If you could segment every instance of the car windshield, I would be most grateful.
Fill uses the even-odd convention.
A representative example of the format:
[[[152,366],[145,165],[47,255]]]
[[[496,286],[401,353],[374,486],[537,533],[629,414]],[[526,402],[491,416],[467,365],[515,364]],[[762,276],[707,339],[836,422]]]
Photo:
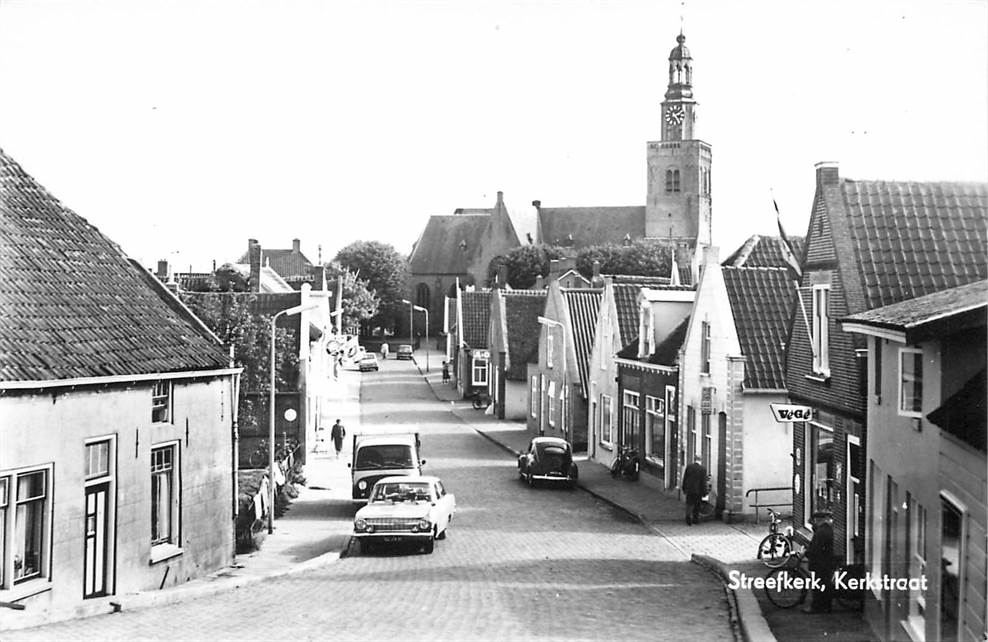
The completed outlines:
[[[412,450],[410,446],[401,444],[388,444],[384,445],[370,445],[359,448],[354,466],[355,470],[368,470],[388,468],[411,468],[413,464]]]
[[[408,502],[427,501],[431,500],[430,484],[422,482],[391,482],[387,483],[379,483],[375,485],[371,502]]]

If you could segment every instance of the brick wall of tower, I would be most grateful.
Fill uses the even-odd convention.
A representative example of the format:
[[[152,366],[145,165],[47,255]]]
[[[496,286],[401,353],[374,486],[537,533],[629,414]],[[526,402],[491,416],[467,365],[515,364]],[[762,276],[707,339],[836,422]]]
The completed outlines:
[[[647,189],[645,231],[647,237],[662,238],[681,238],[698,239],[701,244],[709,245],[711,233],[711,200],[710,189],[711,149],[709,145],[699,140],[650,142],[647,146]],[[679,170],[679,191],[666,192],[666,171]]]

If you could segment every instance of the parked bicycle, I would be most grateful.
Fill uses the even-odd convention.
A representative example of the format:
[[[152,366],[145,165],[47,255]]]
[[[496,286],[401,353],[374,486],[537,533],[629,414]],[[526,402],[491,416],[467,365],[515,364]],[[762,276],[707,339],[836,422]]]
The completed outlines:
[[[492,401],[490,396],[484,392],[478,391],[471,394],[472,405],[474,409],[481,410],[485,409],[491,405]]]
[[[285,440],[281,446],[275,445],[275,461],[281,465],[283,472],[291,468],[294,462],[294,455],[300,446],[299,441],[293,437]],[[264,468],[268,466],[269,460],[269,448],[267,439],[261,439],[258,443],[258,445],[248,458],[248,464],[250,468]]]
[[[700,518],[712,518],[716,513],[717,495],[713,490],[710,475],[707,476],[706,491],[701,498],[697,508],[697,513]]]
[[[791,533],[788,529],[784,531],[779,528],[783,520],[779,513],[768,507],[770,515],[769,533],[758,545],[757,558],[770,568],[776,568],[784,565],[793,553],[793,543],[791,537]]]
[[[803,565],[806,560],[804,550],[788,557],[783,565],[770,570],[766,576],[764,590],[769,601],[777,607],[787,609],[804,603],[811,587],[812,575]],[[841,607],[850,610],[862,610],[864,601],[864,588],[850,588],[849,584],[860,587],[865,574],[864,566],[860,564],[838,566],[833,576],[842,580],[838,583],[833,578],[827,591],[834,591],[833,596]]]

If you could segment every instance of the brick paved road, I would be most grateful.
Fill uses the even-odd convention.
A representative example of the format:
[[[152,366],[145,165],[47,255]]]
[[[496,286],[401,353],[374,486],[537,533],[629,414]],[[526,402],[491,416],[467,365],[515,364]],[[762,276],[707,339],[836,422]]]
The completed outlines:
[[[440,475],[457,498],[458,510],[446,540],[438,542],[434,554],[394,551],[366,556],[355,553],[321,569],[251,585],[233,592],[176,605],[88,619],[3,635],[5,640],[70,639],[202,639],[481,640],[536,639],[707,640],[732,638],[722,583],[709,572],[683,559],[681,553],[622,513],[580,491],[527,487],[517,479],[514,462],[499,448],[466,427],[438,402],[410,362],[384,361],[381,372],[364,374],[362,423],[365,428],[406,426],[421,431],[427,472]]]

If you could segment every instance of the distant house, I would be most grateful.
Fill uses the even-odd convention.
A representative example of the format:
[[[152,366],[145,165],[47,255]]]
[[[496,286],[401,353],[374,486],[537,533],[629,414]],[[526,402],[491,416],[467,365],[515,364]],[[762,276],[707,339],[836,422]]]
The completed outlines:
[[[234,554],[235,472],[233,468],[234,428],[231,410],[237,405],[236,384],[239,369],[229,367],[229,356],[219,340],[150,273],[126,256],[122,249],[49,193],[6,154],[0,154],[0,400],[0,602],[24,604],[30,614],[78,607],[86,600],[102,600],[110,613],[109,596],[180,584],[231,563]],[[20,612],[3,608],[0,623],[15,622]]]
[[[588,380],[591,350],[593,346],[602,289],[563,289],[558,280],[552,280],[549,285],[539,337],[538,363],[528,365],[530,411],[527,421],[530,430],[539,434],[561,436],[571,441],[575,449],[580,450],[587,448]]]
[[[272,270],[295,290],[300,290],[302,285],[307,283],[315,289],[320,289],[320,279],[316,276],[321,267],[313,264],[301,250],[301,240],[296,238],[292,242],[292,249],[262,249],[261,265]],[[238,259],[237,264],[244,265],[250,264],[250,248],[258,242],[250,238],[248,245],[248,251]]]
[[[546,290],[511,290],[496,286],[490,297],[489,333],[490,363],[490,389],[496,416],[501,419],[525,420],[530,411],[529,388],[527,373],[529,364],[537,359],[539,332],[538,318],[545,310]]]
[[[803,271],[792,321],[786,361],[786,382],[791,402],[813,408],[814,420],[793,424],[793,483],[794,517],[802,537],[809,537],[808,525],[813,514],[824,513],[834,516],[835,554],[849,562],[865,560],[865,541],[881,541],[872,536],[865,537],[866,530],[879,528],[885,512],[879,510],[865,516],[866,480],[883,479],[883,472],[867,470],[867,349],[863,336],[841,330],[836,320],[988,277],[988,235],[984,226],[988,211],[988,185],[979,183],[858,181],[840,177],[836,163],[819,163],[816,167],[816,191],[802,258]],[[869,492],[882,492],[880,482]]]
[[[428,310],[433,333],[441,327],[445,296],[456,297],[457,281],[463,287],[472,285],[478,288],[486,286],[488,267],[492,259],[520,246],[518,236],[503,200],[503,193],[498,191],[495,207],[486,209],[458,209],[451,215],[435,215],[430,217],[422,233],[416,242],[409,257],[407,282],[408,300]]]
[[[717,265],[717,248],[708,248],[680,360],[680,405],[685,409],[686,463],[699,460],[707,470],[725,520],[743,519],[754,514],[753,503],[774,504],[775,510],[786,509],[791,501],[791,431],[788,424],[776,422],[770,405],[788,402],[784,378],[784,347],[795,296],[795,285],[785,267],[741,267]],[[748,495],[753,489],[766,489]]]
[[[988,280],[976,282],[858,313],[840,320],[842,330],[866,337],[869,363],[867,381],[867,471],[870,489],[866,502],[870,528],[865,563],[872,575],[913,579],[918,585],[911,588],[870,590],[865,616],[880,639],[974,640],[984,635],[986,624],[986,534],[988,530],[988,459],[985,452],[988,427],[988,385],[986,381],[986,336],[988,312]],[[927,579],[926,591],[918,582]]]
[[[660,479],[666,488],[677,488],[686,456],[679,400],[680,374],[679,359],[696,293],[690,286],[658,286],[640,289],[637,300],[638,318],[637,337],[616,355],[617,387],[614,398],[600,396],[601,444],[616,451],[623,446],[637,449],[642,471]]]
[[[455,325],[453,329],[453,363],[455,367],[455,381],[458,390],[465,398],[477,392],[489,394],[489,371],[490,352],[488,347],[491,293],[490,289],[476,290],[469,288],[457,292]]]

